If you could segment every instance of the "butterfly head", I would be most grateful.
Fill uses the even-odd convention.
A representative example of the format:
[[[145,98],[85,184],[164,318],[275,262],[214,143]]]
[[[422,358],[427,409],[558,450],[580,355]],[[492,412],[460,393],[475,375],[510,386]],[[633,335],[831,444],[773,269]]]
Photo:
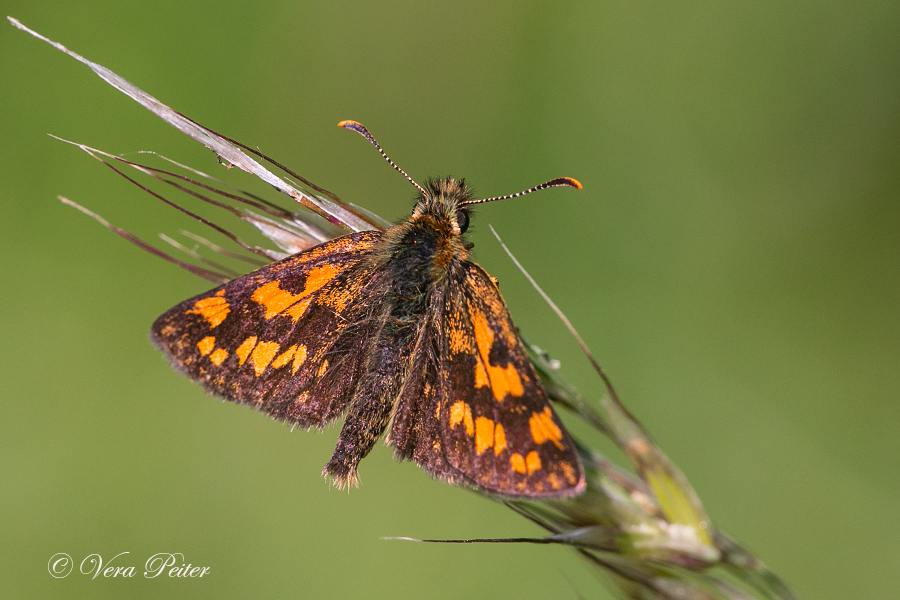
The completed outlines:
[[[457,180],[452,177],[448,177],[440,179],[429,180],[421,190],[419,197],[412,214],[411,220],[428,219],[448,223],[453,234],[460,235],[466,231],[469,225],[470,217],[470,210],[463,204],[471,199],[472,194],[464,180]]]

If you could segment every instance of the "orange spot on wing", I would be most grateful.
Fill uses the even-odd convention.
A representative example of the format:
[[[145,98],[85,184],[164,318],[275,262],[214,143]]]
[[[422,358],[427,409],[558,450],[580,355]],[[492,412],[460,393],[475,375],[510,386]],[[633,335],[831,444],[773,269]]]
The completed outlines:
[[[492,366],[489,361],[490,352],[494,339],[494,333],[485,315],[478,309],[470,306],[470,315],[474,328],[476,342],[481,360],[476,366],[476,372],[475,376],[476,386],[480,388],[489,383],[495,399],[499,402],[508,394],[517,397],[521,397],[525,391],[518,373],[513,365],[509,364],[505,367]]]
[[[526,467],[529,475],[542,468],[541,459],[536,451],[530,451],[525,458]]]
[[[322,266],[312,270],[306,280],[306,287],[305,294],[310,294],[322,287],[337,276],[341,269],[332,265],[322,265]],[[330,289],[331,293],[324,296],[322,301],[339,312],[342,312],[352,298],[353,295],[350,290],[342,286],[338,286]]]
[[[197,343],[197,346],[200,352],[201,356],[205,356],[211,353],[215,346],[215,337],[211,336],[207,336]]]
[[[470,318],[473,324],[476,342],[479,352],[484,360],[485,364],[489,364],[488,358],[494,339],[494,334],[486,317],[481,311],[476,308],[470,306]]]
[[[293,294],[280,288],[280,282],[276,280],[268,283],[256,289],[251,297],[251,299],[265,308],[265,319],[271,319],[290,306],[299,300],[302,296]]]
[[[257,336],[250,336],[235,350],[235,354],[239,357],[239,365],[243,365],[252,350],[256,344]]]
[[[521,454],[517,453],[513,453],[510,457],[510,464],[513,470],[524,475],[527,471],[526,463],[524,458]]]
[[[503,426],[497,422],[494,434],[494,451],[495,455],[499,455],[507,447],[507,443]]]
[[[475,421],[475,438],[476,454],[480,455],[494,445],[494,421],[488,418],[480,416]]]
[[[307,275],[303,295],[308,295],[319,289],[334,278],[342,269],[330,264],[326,264],[310,270]]]
[[[317,377],[321,377],[326,371],[330,362],[326,358],[321,364],[317,372]]]
[[[295,374],[305,361],[307,356],[307,350],[306,346],[302,345],[298,345],[294,355],[292,367],[292,374]]]
[[[467,435],[471,436],[475,433],[474,423],[470,406],[463,401],[458,401],[450,407],[450,428],[452,429],[460,423],[464,424]]]
[[[447,321],[446,331],[450,353],[453,354],[461,354],[459,353],[472,354],[475,350],[473,340],[471,335],[464,326],[462,316],[457,308],[449,310],[446,317]]]
[[[491,382],[491,388],[497,401],[501,401],[507,394],[517,397],[521,397],[525,391],[518,373],[511,363],[504,368],[499,367],[487,366]]]
[[[280,314],[290,316],[295,323],[304,313],[309,304],[309,299],[303,300],[332,280],[341,271],[338,267],[328,264],[307,271],[304,289],[297,295],[282,289],[278,280],[272,281],[256,289],[250,298],[265,308],[265,319],[271,319]]]
[[[217,295],[196,301],[193,308],[185,312],[185,314],[197,314],[203,317],[207,321],[211,328],[214,328],[223,322],[230,312],[229,304],[225,298],[217,294]],[[221,290],[219,294],[225,293]]]
[[[551,488],[555,490],[560,490],[563,486],[563,482],[561,478],[555,473],[549,473],[547,477]]]
[[[569,462],[565,461],[560,461],[559,466],[562,471],[564,476],[570,485],[574,485],[577,481],[576,472],[573,466]]]
[[[490,384],[487,372],[483,363],[481,357],[476,357],[475,378],[475,384],[476,388],[480,388]]]
[[[303,316],[311,301],[311,297],[306,299],[298,302],[285,310],[284,313],[286,316],[290,316],[295,323]]]
[[[286,351],[281,354],[273,361],[271,365],[273,369],[277,369],[282,367],[289,363],[294,356],[294,354],[297,349],[297,345],[291,345]]]
[[[210,361],[216,366],[220,366],[228,356],[228,352],[221,348],[220,348],[213,351],[210,355]]]
[[[562,431],[553,420],[552,412],[549,406],[540,413],[533,413],[529,420],[529,425],[532,437],[536,444],[541,444],[551,440],[558,448],[563,449],[561,441],[563,437]]]
[[[277,342],[261,342],[255,346],[250,356],[250,359],[254,367],[255,373],[257,377],[261,375],[275,356],[280,346]]]

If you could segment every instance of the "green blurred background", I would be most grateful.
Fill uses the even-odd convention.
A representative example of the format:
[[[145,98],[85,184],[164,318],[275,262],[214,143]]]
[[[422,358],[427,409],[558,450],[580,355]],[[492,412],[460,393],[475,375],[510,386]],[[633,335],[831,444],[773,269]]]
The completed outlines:
[[[317,183],[392,220],[407,216],[413,191],[362,139],[335,126],[340,119],[361,120],[411,176],[464,175],[480,195],[507,194],[563,174],[581,179],[584,191],[554,190],[481,208],[474,225],[477,259],[497,278],[522,332],[550,351],[581,390],[596,398],[601,388],[565,330],[502,253],[487,226],[489,222],[578,327],[630,407],[695,485],[713,519],[770,565],[804,599],[900,597],[900,435],[900,3],[892,2],[443,2],[55,2],[3,1],[6,13],[114,71],[206,126],[261,149]],[[533,546],[443,546],[379,540],[380,535],[449,538],[539,535],[539,530],[496,503],[431,480],[413,464],[396,464],[382,445],[361,465],[362,488],[347,494],[328,488],[320,473],[338,432],[293,432],[248,409],[218,402],[175,373],[146,339],[150,323],[165,310],[209,285],[138,250],[55,199],[61,193],[147,239],[191,225],[75,148],[47,138],[48,132],[117,153],[151,149],[221,176],[213,156],[99,80],[87,68],[5,23],[0,24],[0,306],[0,595],[6,598],[311,597],[333,598],[608,597],[602,581],[569,549]],[[138,568],[135,579],[50,578],[46,561],[60,551],[79,560],[92,553]],[[156,552],[181,552],[191,564],[212,567],[202,580],[145,580],[143,562]]]

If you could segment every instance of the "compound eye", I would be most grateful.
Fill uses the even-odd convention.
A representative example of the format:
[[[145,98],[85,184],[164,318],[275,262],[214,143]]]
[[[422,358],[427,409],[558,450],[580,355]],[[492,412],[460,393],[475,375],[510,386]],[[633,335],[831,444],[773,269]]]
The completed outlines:
[[[465,233],[469,225],[469,216],[468,211],[464,210],[459,210],[456,214],[456,219],[461,233]]]

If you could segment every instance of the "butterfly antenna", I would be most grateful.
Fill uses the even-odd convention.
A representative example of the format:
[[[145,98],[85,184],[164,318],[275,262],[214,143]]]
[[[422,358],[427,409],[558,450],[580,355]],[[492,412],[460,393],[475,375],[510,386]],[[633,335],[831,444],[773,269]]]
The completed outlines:
[[[360,123],[350,120],[345,120],[338,123],[338,126],[355,131],[367,139],[387,161],[392,167],[400,173],[424,195],[426,195],[426,191],[417,183],[403,170],[389,158],[365,126]]]
[[[483,199],[470,200],[458,203],[459,207],[463,206],[483,203],[500,200],[516,198],[533,192],[548,188],[557,187],[569,187],[577,189],[582,189],[582,185],[578,180],[567,177],[563,177],[554,179],[526,190],[513,194]]]

